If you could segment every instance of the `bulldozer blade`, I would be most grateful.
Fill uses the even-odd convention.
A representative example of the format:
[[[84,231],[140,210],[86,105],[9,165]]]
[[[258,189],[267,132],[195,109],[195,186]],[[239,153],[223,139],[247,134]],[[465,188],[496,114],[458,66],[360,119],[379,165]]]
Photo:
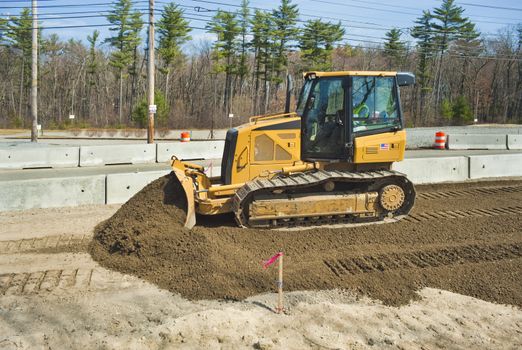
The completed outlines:
[[[186,197],[187,203],[186,219],[184,226],[186,228],[191,229],[196,225],[195,205],[194,190],[193,183],[191,178],[186,176],[183,171],[179,170],[180,169],[173,168],[173,172],[180,183],[184,191]]]

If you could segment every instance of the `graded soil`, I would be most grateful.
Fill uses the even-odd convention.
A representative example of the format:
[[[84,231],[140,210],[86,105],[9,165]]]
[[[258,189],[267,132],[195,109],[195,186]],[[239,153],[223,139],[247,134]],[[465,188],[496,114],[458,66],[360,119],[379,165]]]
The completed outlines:
[[[171,176],[165,176],[150,184],[123,205],[111,218],[97,226],[90,248],[91,254],[101,265],[121,272],[135,275],[189,299],[241,299],[275,289],[276,268],[262,269],[261,261],[281,250],[285,253],[284,289],[288,291],[344,288],[378,299],[389,305],[402,305],[417,297],[416,291],[424,287],[440,288],[494,302],[522,306],[522,181],[501,181],[417,187],[418,197],[411,218],[394,223],[340,228],[319,228],[290,231],[250,229],[237,228],[231,216],[207,217],[198,216],[197,226],[191,230],[183,229],[185,200],[181,187]]]

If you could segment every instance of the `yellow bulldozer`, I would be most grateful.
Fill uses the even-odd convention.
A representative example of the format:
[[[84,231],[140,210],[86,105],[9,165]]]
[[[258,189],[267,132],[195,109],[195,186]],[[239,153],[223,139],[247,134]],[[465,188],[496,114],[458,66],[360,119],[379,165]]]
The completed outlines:
[[[391,170],[392,163],[404,159],[406,138],[398,88],[414,84],[415,76],[411,73],[376,71],[341,71],[337,72],[306,72],[295,112],[288,112],[289,102],[284,113],[251,117],[248,123],[228,130],[225,141],[220,177],[209,178],[205,173],[204,167],[172,157],[172,171],[183,187],[187,201],[185,228],[192,228],[196,223],[196,213],[206,215],[233,213],[239,226],[269,228],[383,221],[389,218],[399,219],[409,213],[414,204],[415,192],[413,184],[401,173]]]

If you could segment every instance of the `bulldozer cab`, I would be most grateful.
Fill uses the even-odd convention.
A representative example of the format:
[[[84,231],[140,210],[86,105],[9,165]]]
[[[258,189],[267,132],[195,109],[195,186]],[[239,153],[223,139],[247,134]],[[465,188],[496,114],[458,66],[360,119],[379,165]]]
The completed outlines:
[[[332,73],[312,72],[305,75],[305,82],[301,91],[296,111],[301,118],[301,149],[302,159],[307,161],[328,160],[353,161],[353,146],[356,138],[365,136],[398,131],[403,129],[403,122],[399,99],[399,86],[411,85],[414,81],[413,75],[409,73],[383,72],[338,72]]]

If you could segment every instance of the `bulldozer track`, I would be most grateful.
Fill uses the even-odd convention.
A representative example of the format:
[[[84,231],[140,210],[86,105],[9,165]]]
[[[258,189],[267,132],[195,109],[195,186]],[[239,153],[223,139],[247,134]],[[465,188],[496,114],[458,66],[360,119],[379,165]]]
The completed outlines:
[[[45,249],[61,248],[81,245],[86,244],[90,241],[91,237],[90,235],[57,235],[53,236],[46,236],[46,237],[17,240],[0,241],[0,254],[5,254],[18,253],[42,250]]]
[[[500,187],[493,187],[475,188],[463,190],[458,190],[439,192],[426,192],[417,194],[417,198],[431,200],[451,198],[465,196],[485,195],[489,195],[509,193],[515,193],[522,192],[522,186],[504,186]]]
[[[402,219],[402,221],[416,223],[432,220],[449,219],[471,218],[480,217],[490,217],[504,215],[517,215],[522,214],[522,206],[510,206],[508,207],[499,207],[484,209],[472,209],[464,211],[459,210],[439,211],[434,212],[412,213]]]
[[[407,179],[404,174],[395,171],[381,170],[383,171],[361,172],[329,171],[318,170],[313,172],[303,173],[297,173],[289,176],[275,177],[271,179],[259,179],[248,182],[236,192],[232,204],[232,210],[235,214],[236,220],[239,225],[245,227],[249,226],[248,219],[246,213],[248,207],[253,199],[255,194],[259,193],[290,189],[297,190],[319,185],[331,181],[338,183],[344,183],[365,184],[370,188],[380,181],[390,181],[405,182],[407,190],[409,196],[406,202],[400,210],[405,212],[396,213],[396,216],[401,217],[409,211],[413,205],[415,198],[415,191],[412,184]],[[319,216],[300,218],[300,220],[293,219],[285,220],[281,219],[275,220],[271,220],[270,228],[304,226],[314,226],[320,224],[341,224],[359,222],[367,222],[380,221],[380,217],[357,217],[350,214],[345,215],[329,215],[323,217]]]
[[[418,251],[390,253],[373,255],[367,255],[342,259],[323,260],[329,271],[339,277],[343,277],[343,275],[354,275],[363,273],[384,272],[391,270],[410,268],[433,268],[443,266],[504,260],[505,259],[514,259],[522,257],[522,242],[491,245],[479,245],[475,244],[460,246],[449,246],[444,248]]]
[[[94,269],[65,269],[63,270],[48,270],[32,272],[0,274],[0,295],[20,295],[44,292],[51,292],[55,290],[80,289],[85,289],[90,286]]]

